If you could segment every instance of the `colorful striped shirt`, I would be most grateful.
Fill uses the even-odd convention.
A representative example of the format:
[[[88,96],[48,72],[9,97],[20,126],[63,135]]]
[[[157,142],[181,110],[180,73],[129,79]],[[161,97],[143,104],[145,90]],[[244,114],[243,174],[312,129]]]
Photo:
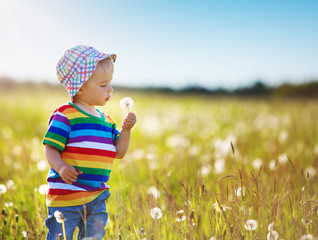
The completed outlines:
[[[83,204],[92,201],[96,198],[104,191],[109,189],[108,182],[112,167],[113,161],[116,155],[116,149],[114,142],[120,134],[116,128],[116,124],[110,117],[105,115],[99,111],[101,117],[95,117],[85,112],[70,102],[56,109],[51,116],[48,130],[44,137],[43,144],[48,144],[55,147],[61,151],[61,156],[64,162],[84,173],[78,176],[76,182],[69,184],[65,183],[57,172],[51,167],[47,179],[49,185],[49,189],[46,202],[47,206],[55,207],[74,206]]]

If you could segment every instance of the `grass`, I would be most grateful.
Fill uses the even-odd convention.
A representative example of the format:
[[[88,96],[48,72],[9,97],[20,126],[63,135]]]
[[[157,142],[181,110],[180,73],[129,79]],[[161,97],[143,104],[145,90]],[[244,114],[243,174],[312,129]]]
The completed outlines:
[[[214,239],[266,239],[269,224],[275,222],[274,229],[279,235],[279,239],[299,239],[306,234],[318,237],[317,195],[318,191],[317,181],[318,133],[316,123],[318,116],[316,100],[211,98],[192,95],[178,96],[128,92],[119,92],[115,91],[112,99],[106,106],[99,108],[115,119],[119,127],[125,113],[119,106],[119,102],[122,97],[131,96],[135,102],[132,111],[136,112],[138,121],[133,131],[129,152],[124,159],[115,161],[109,184],[111,188],[111,196],[107,203],[110,220],[106,228],[106,239]],[[43,153],[42,139],[47,127],[48,118],[54,109],[69,100],[65,91],[20,89],[1,93],[0,100],[0,157],[0,208],[3,212],[0,216],[0,239],[24,239],[44,239],[47,231],[44,222],[46,215],[45,196],[39,192],[40,186],[46,183],[46,176],[48,169]],[[257,220],[257,228],[253,231],[248,231],[245,227],[246,221],[252,219]],[[156,207],[162,210],[162,218],[154,219],[150,214],[151,210]],[[2,190],[4,185],[7,191]]]

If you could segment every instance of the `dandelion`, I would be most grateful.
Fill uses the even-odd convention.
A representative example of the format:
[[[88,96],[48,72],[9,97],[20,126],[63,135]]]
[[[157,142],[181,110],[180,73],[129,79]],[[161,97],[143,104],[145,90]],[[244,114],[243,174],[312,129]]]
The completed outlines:
[[[178,217],[177,217],[176,221],[179,222],[181,222],[185,220],[186,218],[186,216],[184,214],[184,210],[181,210],[177,212]]]
[[[127,97],[123,98],[120,102],[120,105],[122,109],[126,110],[126,108],[129,112],[129,108],[133,106],[134,102],[132,99],[133,98]]]
[[[219,207],[219,205],[217,202],[213,204],[214,209],[218,212],[220,212],[224,211],[225,212],[228,208],[230,211],[231,208],[225,205],[220,205]]]
[[[308,234],[301,236],[299,240],[314,240],[314,238],[311,234]]]
[[[23,230],[22,233],[23,237],[26,238],[30,235],[28,231]]]
[[[160,197],[160,191],[154,186],[149,188],[148,189],[148,194],[152,195],[155,199],[161,198]]]
[[[288,132],[286,130],[282,130],[279,134],[279,141],[282,143],[286,142],[286,141],[288,137]]]
[[[285,153],[278,156],[278,162],[283,165],[284,164],[285,164],[289,161],[288,158],[287,154]]]
[[[41,160],[37,163],[37,167],[39,171],[44,171],[48,168],[48,164],[46,160]]]
[[[253,231],[257,228],[258,224],[257,226],[257,221],[252,219],[248,220],[247,220],[245,224],[245,229],[249,231]]]
[[[275,231],[270,231],[267,235],[267,240],[278,240],[279,238],[279,236],[277,232]]]
[[[8,208],[13,207],[13,203],[11,202],[7,202],[3,205]]]
[[[7,192],[7,188],[4,184],[0,184],[0,194],[3,194]]]
[[[151,209],[150,213],[151,217],[155,219],[155,220],[159,219],[163,216],[162,211],[160,208],[154,207],[156,208]],[[157,234],[158,235],[158,239],[160,239],[160,233],[158,228],[157,221],[155,221]]]
[[[162,211],[160,208],[154,207],[156,208],[151,209],[150,214],[152,218],[156,219],[156,220],[161,218],[163,216]]]
[[[7,181],[7,188],[10,190],[15,190],[14,181],[10,179],[10,180]]]
[[[268,231],[273,231],[274,229],[275,223],[273,222],[269,224],[268,227]]]
[[[270,170],[275,170],[277,166],[277,160],[272,160],[269,162],[269,166]]]
[[[56,220],[58,223],[62,223],[64,219],[64,215],[59,211],[55,211],[54,214],[54,218],[55,216]]]
[[[238,197],[244,196],[245,192],[244,187],[243,188],[239,187],[235,190],[235,195]]]
[[[231,145],[230,142],[232,141],[224,140],[217,138],[212,143],[215,149],[215,156],[220,158],[225,157],[232,151]]]
[[[66,219],[65,219],[63,214],[59,211],[55,211],[54,213],[54,217],[55,217],[57,222],[60,223],[62,223],[63,232],[64,238],[64,240],[66,240],[65,227],[64,221],[66,221]]]
[[[256,158],[253,162],[252,164],[253,168],[258,170],[258,168],[259,170],[262,165],[263,164],[261,159],[260,158]]]
[[[203,177],[204,177],[210,174],[212,168],[211,165],[207,164],[204,165],[199,169],[198,174],[202,176]]]
[[[305,171],[306,176],[310,179],[314,177],[317,173],[316,169],[314,167],[310,166],[306,168]]]
[[[225,160],[221,158],[219,159],[217,159],[214,163],[215,172],[216,174],[220,174],[224,172],[225,168]]]
[[[42,195],[46,195],[47,194],[49,189],[49,185],[47,184],[43,184],[41,185],[40,185],[39,189],[38,189],[40,194]]]

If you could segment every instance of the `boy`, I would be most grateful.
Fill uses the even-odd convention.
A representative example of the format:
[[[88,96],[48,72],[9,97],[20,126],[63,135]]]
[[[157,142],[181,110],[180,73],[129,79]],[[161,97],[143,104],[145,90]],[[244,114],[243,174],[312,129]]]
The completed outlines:
[[[47,239],[57,239],[58,235],[63,232],[62,225],[55,220],[54,212],[58,211],[62,213],[65,219],[65,234],[68,239],[72,239],[75,228],[79,228],[78,238],[92,237],[96,239],[102,239],[105,234],[105,226],[108,218],[105,201],[110,196],[109,187],[106,183],[109,179],[112,165],[114,158],[123,158],[128,149],[132,127],[136,122],[136,115],[130,111],[123,120],[121,133],[117,130],[115,122],[108,116],[99,111],[95,106],[104,106],[110,99],[112,91],[111,83],[116,55],[102,53],[91,47],[81,45],[67,50],[57,64],[57,75],[60,82],[69,92],[71,101],[61,106],[54,111],[50,119],[50,124],[47,132],[43,140],[45,155],[51,167],[47,180],[49,185],[49,190],[47,195],[48,217],[45,222],[48,229]]]

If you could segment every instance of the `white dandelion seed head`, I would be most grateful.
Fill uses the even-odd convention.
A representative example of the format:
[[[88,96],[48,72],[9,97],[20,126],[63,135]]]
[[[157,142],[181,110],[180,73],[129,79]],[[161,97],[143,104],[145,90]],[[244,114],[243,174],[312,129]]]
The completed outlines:
[[[13,207],[13,203],[11,202],[7,202],[3,205],[8,208]]]
[[[214,236],[209,239],[211,240],[216,240],[216,236],[215,238]]]
[[[7,192],[7,188],[4,184],[0,184],[0,194],[3,194]]]
[[[10,179],[10,180],[7,181],[7,188],[10,190],[15,190],[14,181]]]
[[[287,138],[288,140],[288,136],[289,136],[287,131],[286,130],[282,130],[279,134],[279,141],[282,143],[286,142]]]
[[[211,165],[210,164],[206,164],[204,165],[199,169],[198,174],[199,175],[203,177],[207,176],[208,175],[209,175],[212,169]]]
[[[286,153],[284,153],[278,156],[278,162],[282,165],[286,164],[289,160],[288,161],[288,157]]]
[[[317,173],[316,169],[314,167],[310,166],[306,168],[304,172],[305,172],[305,176],[307,177],[307,175],[309,179],[312,179]]]
[[[120,104],[121,108],[125,110],[129,110],[129,108],[133,106],[134,102],[132,98],[128,97],[124,97],[126,98],[121,99]]]
[[[59,211],[55,211],[54,213],[54,217],[55,217],[57,222],[60,223],[62,223],[65,219],[63,214]]]
[[[275,231],[270,231],[267,235],[267,240],[278,240],[279,238],[279,236],[277,232]]]
[[[162,210],[160,208],[154,207],[156,208],[151,209],[150,214],[152,217],[152,218],[156,219],[160,219],[163,215]]]
[[[253,168],[257,170],[259,170],[263,163],[261,159],[260,158],[256,158],[252,163]]]
[[[236,189],[235,190],[235,195],[238,197],[244,196],[245,194],[244,186],[243,188],[239,187]]]
[[[212,145],[215,149],[215,157],[220,158],[224,158],[232,151],[230,141],[226,139],[227,140],[225,140],[218,138],[212,142]]]
[[[224,172],[225,168],[225,160],[222,158],[217,159],[214,163],[214,170],[216,174],[220,174]]]
[[[160,198],[160,192],[155,186],[151,186],[153,187],[148,188],[148,194],[151,195],[156,199]]]
[[[253,231],[257,228],[258,224],[257,226],[257,221],[253,219],[249,219],[251,220],[247,220],[245,224],[245,229],[249,231]]]
[[[181,215],[184,214],[184,210],[179,210],[177,213],[177,215]]]
[[[186,220],[186,216],[178,216],[176,219],[177,222],[181,222],[185,220]]]
[[[301,236],[299,240],[314,240],[314,239],[313,235],[309,234],[307,234],[302,236]]]
[[[186,216],[184,214],[184,210],[180,210],[176,213],[178,216],[176,219],[177,222],[181,222],[185,220],[186,220]]]
[[[231,208],[225,205],[220,205],[219,207],[219,205],[216,201],[213,205],[213,206],[217,212],[222,212],[222,209],[225,213],[226,210],[231,210]]]
[[[269,163],[269,169],[271,170],[275,170],[277,166],[276,160],[272,159]]]
[[[47,160],[41,160],[37,163],[37,167],[39,171],[43,171],[47,170],[48,166],[48,164]]]
[[[23,237],[25,238],[29,236],[29,232],[24,230],[22,232]]]
[[[49,189],[49,185],[47,184],[43,184],[39,186],[39,190],[38,188],[40,194],[42,195],[46,195],[47,194]]]
[[[268,231],[273,231],[275,226],[275,223],[273,222],[269,224],[268,227]]]

